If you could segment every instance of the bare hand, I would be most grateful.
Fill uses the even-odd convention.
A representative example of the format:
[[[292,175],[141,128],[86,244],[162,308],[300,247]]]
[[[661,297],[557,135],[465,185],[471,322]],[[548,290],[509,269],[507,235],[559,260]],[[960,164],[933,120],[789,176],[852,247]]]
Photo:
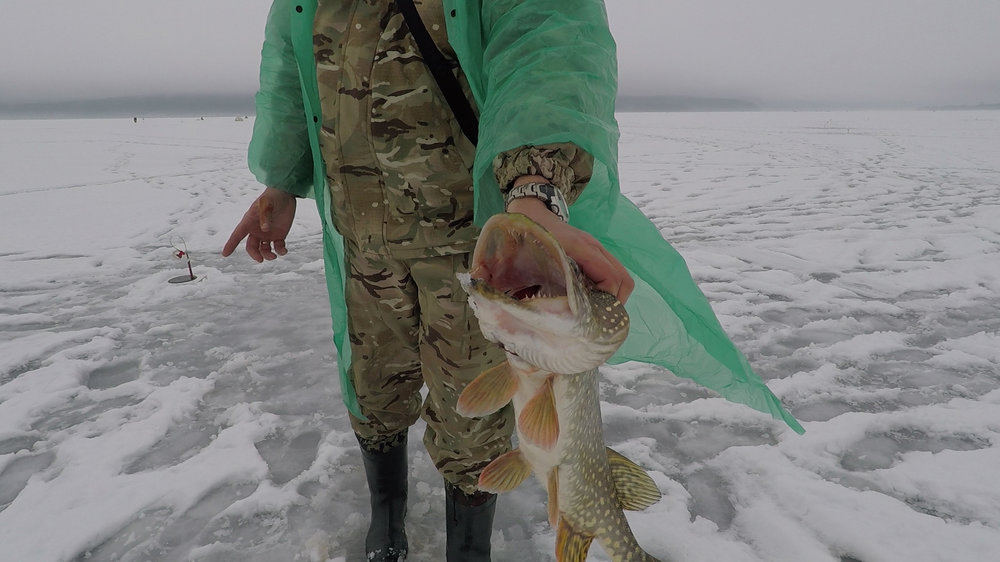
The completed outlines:
[[[563,222],[538,199],[527,197],[512,201],[507,210],[513,212],[524,214],[548,230],[562,246],[568,257],[574,260],[583,272],[596,284],[597,288],[616,296],[622,303],[626,301],[636,285],[625,267],[612,255],[608,252],[598,240],[588,233]]]
[[[287,253],[285,239],[292,224],[296,208],[296,198],[287,192],[268,187],[251,205],[228,239],[222,251],[223,256],[230,256],[242,240],[246,238],[246,253],[259,264],[265,260],[272,260]]]

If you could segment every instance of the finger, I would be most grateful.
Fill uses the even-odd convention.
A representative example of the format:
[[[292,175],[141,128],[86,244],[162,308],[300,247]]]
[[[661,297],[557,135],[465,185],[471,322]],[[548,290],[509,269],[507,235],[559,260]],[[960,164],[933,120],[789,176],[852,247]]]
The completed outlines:
[[[264,259],[269,261],[277,258],[277,256],[272,250],[270,245],[270,241],[262,240],[259,245],[259,249],[263,258]]]
[[[630,295],[634,288],[634,283],[626,268],[611,254],[602,247],[599,253],[593,256],[593,260],[588,262],[585,267],[581,265],[582,270],[594,281],[597,288],[616,296],[618,300],[624,303]]]
[[[608,293],[615,296],[617,298],[620,287],[620,282],[619,284],[616,280],[608,279],[603,281],[596,284],[597,289]]]
[[[583,273],[593,281],[597,288],[613,295],[623,304],[634,290],[634,282],[628,271],[614,255],[609,252],[596,238],[584,232],[559,222],[551,232],[563,246],[569,256],[575,260]]]
[[[262,232],[269,232],[270,228],[272,213],[274,207],[274,203],[271,198],[264,195],[262,195],[257,201],[260,228]]]
[[[260,240],[254,236],[247,236],[247,241],[245,247],[247,254],[258,263],[265,261],[260,250]]]
[[[619,276],[614,275],[608,262],[602,260],[588,262],[585,266],[581,265],[581,269],[586,276],[595,284],[596,288],[603,291],[617,296],[621,284]]]
[[[619,301],[624,304],[628,299],[634,290],[635,286],[635,283],[631,276],[626,275],[622,282],[616,295]]]
[[[222,251],[222,255],[226,257],[232,254],[241,241],[248,235],[248,230],[245,226],[243,221],[241,221],[234,230],[225,244]]]
[[[608,293],[615,296],[620,302],[624,304],[634,289],[634,284],[630,278],[625,278],[628,280],[619,279],[607,280],[601,283],[597,284],[597,288]]]
[[[613,294],[617,295],[618,300],[624,304],[635,288],[635,283],[627,269],[615,256],[602,247],[602,251],[611,264],[614,270],[616,279],[618,286],[617,290]]]
[[[274,244],[274,249],[275,253],[282,256],[287,254],[287,249],[285,245],[285,240],[276,240],[272,243]]]

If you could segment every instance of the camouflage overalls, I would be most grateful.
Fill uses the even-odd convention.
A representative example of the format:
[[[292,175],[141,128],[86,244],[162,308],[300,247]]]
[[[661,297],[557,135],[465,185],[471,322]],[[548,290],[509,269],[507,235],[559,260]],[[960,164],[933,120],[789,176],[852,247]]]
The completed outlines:
[[[350,373],[366,422],[352,416],[352,426],[368,450],[383,450],[399,442],[408,427],[421,416],[428,426],[423,440],[434,463],[446,479],[471,494],[481,468],[509,449],[513,423],[509,408],[483,418],[467,419],[454,412],[456,399],[464,386],[487,367],[503,360],[502,352],[483,338],[454,274],[467,270],[478,230],[473,224],[473,192],[471,176],[475,147],[467,140],[423,62],[400,14],[391,0],[320,0],[314,24],[314,43],[323,121],[321,145],[330,190],[333,222],[344,238],[347,278],[346,293],[353,360]],[[589,179],[593,159],[572,144],[520,148],[498,156],[495,168],[501,185],[507,187],[519,175],[540,174],[554,181],[572,202]],[[417,3],[426,27],[445,56],[455,60],[446,38],[443,9],[439,0]],[[456,63],[455,68],[470,100],[472,96]]]

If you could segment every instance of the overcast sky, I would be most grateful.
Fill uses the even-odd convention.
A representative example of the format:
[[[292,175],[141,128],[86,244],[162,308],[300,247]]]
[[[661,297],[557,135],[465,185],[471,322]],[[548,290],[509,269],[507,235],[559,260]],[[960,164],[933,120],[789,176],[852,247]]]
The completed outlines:
[[[894,104],[903,105],[1000,103],[1000,0],[606,0],[618,46],[622,93],[742,98],[760,102],[805,101],[840,104]],[[270,0],[0,0],[0,103],[171,93],[239,93],[255,91],[263,26]]]

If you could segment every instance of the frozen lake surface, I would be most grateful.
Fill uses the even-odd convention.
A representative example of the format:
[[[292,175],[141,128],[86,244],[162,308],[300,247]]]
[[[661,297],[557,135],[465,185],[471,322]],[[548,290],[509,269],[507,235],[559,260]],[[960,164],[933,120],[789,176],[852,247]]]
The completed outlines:
[[[603,409],[608,443],[649,470],[665,497],[648,511],[628,514],[639,541],[655,557],[686,562],[979,562],[1000,559],[1000,112],[622,114],[621,171],[624,189],[681,252],[726,329],[808,432],[801,437],[777,422],[654,367],[636,363],[603,369]],[[322,273],[319,221],[311,201],[301,204],[286,258],[259,266],[242,254],[224,260],[218,251],[259,188],[244,166],[252,119],[0,121],[0,561],[360,561],[367,522],[367,493],[357,447],[340,400]],[[543,491],[533,480],[501,498],[494,536],[495,561],[552,561],[555,535],[546,522]],[[411,434],[410,561],[443,561],[443,484],[420,444],[420,425]],[[174,286],[166,281],[187,271],[173,251],[185,240],[198,281]],[[608,560],[595,545],[590,560]]]

